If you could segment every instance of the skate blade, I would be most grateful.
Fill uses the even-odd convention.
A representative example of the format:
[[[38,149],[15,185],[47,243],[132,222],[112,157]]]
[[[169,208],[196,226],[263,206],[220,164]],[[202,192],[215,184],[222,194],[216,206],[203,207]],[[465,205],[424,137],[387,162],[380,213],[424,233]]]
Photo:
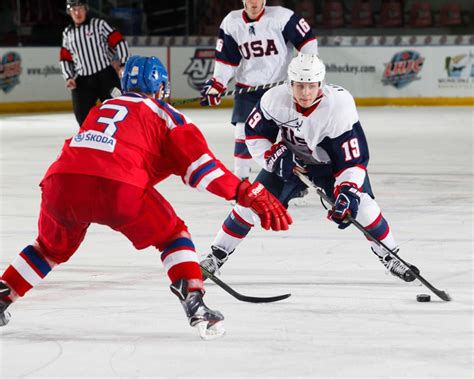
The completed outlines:
[[[225,329],[222,321],[215,323],[210,326],[208,321],[204,321],[199,323],[194,326],[198,331],[200,338],[204,340],[212,340],[220,337],[224,335],[225,333]]]

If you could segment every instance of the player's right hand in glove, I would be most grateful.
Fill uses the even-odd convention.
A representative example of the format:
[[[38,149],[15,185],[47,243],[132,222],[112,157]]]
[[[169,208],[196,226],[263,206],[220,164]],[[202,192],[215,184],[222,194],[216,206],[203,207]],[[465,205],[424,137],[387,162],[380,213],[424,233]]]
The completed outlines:
[[[293,171],[297,165],[296,158],[293,152],[289,150],[285,144],[281,143],[277,143],[264,153],[264,157],[266,162],[267,169],[283,179],[285,181],[289,181],[296,178]]]
[[[350,185],[344,185],[340,187],[333,208],[328,213],[328,217],[338,224],[338,229],[344,229],[348,227],[350,223],[347,219],[348,215],[355,219],[357,217],[358,209],[360,201],[360,193],[357,188]]]
[[[200,91],[202,97],[200,102],[201,106],[216,106],[220,104],[221,100],[221,95],[226,89],[223,84],[222,84],[215,79],[213,78],[207,80],[204,84]]]
[[[276,231],[283,230],[288,230],[290,224],[292,224],[292,219],[285,207],[269,192],[265,188],[261,183],[257,182],[251,184],[248,180],[244,180],[239,185],[237,191],[237,203],[245,207],[251,208],[260,218],[262,227],[267,230],[271,229]]]

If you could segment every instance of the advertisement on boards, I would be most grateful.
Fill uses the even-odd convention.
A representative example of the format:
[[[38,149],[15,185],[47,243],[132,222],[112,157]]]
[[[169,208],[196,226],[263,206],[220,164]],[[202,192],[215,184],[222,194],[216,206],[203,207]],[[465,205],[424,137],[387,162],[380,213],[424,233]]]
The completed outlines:
[[[395,98],[473,98],[474,64],[474,45],[455,46],[346,46],[320,47],[320,54],[327,67],[326,82],[336,84],[346,88],[357,98]],[[59,48],[0,48],[0,103],[17,102],[32,102],[70,101],[70,92],[66,89],[58,61]],[[186,47],[148,47],[130,47],[131,54],[150,56],[154,55],[161,59],[169,70],[171,81],[171,96],[173,100],[190,98],[199,96],[199,89],[207,78],[211,78],[214,67],[214,46]],[[227,88],[234,87],[232,81]]]
[[[473,90],[474,88],[474,50],[466,50],[463,52],[460,48],[458,52],[459,53],[450,55],[444,57],[444,71],[442,76],[437,78],[438,82],[438,86],[440,89],[447,88]]]

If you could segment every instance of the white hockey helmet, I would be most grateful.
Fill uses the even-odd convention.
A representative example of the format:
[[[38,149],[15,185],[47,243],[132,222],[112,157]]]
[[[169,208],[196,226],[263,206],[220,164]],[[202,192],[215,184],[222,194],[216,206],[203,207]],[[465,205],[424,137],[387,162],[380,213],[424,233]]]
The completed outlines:
[[[291,87],[291,82],[304,82],[308,83],[319,82],[324,82],[326,70],[325,65],[318,55],[314,54],[306,54],[300,53],[292,59],[288,67],[288,83]]]

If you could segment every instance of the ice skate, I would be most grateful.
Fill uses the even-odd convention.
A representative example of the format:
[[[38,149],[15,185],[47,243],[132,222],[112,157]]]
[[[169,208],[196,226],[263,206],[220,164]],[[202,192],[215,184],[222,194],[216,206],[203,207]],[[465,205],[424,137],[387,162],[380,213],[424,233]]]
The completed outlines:
[[[10,306],[11,302],[12,301],[5,300],[3,299],[4,297],[9,295],[10,293],[10,289],[5,282],[1,281],[0,282],[0,327],[7,325],[10,319],[10,314],[6,309]]]
[[[212,252],[208,255],[200,262],[200,266],[210,273],[214,275],[219,275],[221,271],[219,271],[222,266],[228,259],[229,255],[233,253],[233,251],[229,252],[225,251],[225,250],[213,245],[211,248]],[[202,269],[202,274],[204,279],[208,278],[207,274]]]
[[[296,194],[289,200],[289,204],[293,206],[300,207],[311,205],[311,201],[312,201],[311,197],[309,195],[309,191],[307,187]]]
[[[406,282],[413,282],[416,278],[410,270],[414,271],[417,274],[419,274],[419,269],[411,264],[408,269],[408,267],[398,259],[394,257],[389,254],[384,255],[386,256],[380,257],[379,255],[379,259],[386,268],[388,272],[395,276],[399,277],[401,279]]]
[[[224,316],[218,311],[209,309],[203,302],[203,291],[196,291],[188,292],[188,285],[186,280],[182,279],[177,281],[170,286],[171,291],[178,297],[185,311],[191,326],[197,329],[200,336],[203,340],[209,340],[217,338],[226,333],[223,325]]]

